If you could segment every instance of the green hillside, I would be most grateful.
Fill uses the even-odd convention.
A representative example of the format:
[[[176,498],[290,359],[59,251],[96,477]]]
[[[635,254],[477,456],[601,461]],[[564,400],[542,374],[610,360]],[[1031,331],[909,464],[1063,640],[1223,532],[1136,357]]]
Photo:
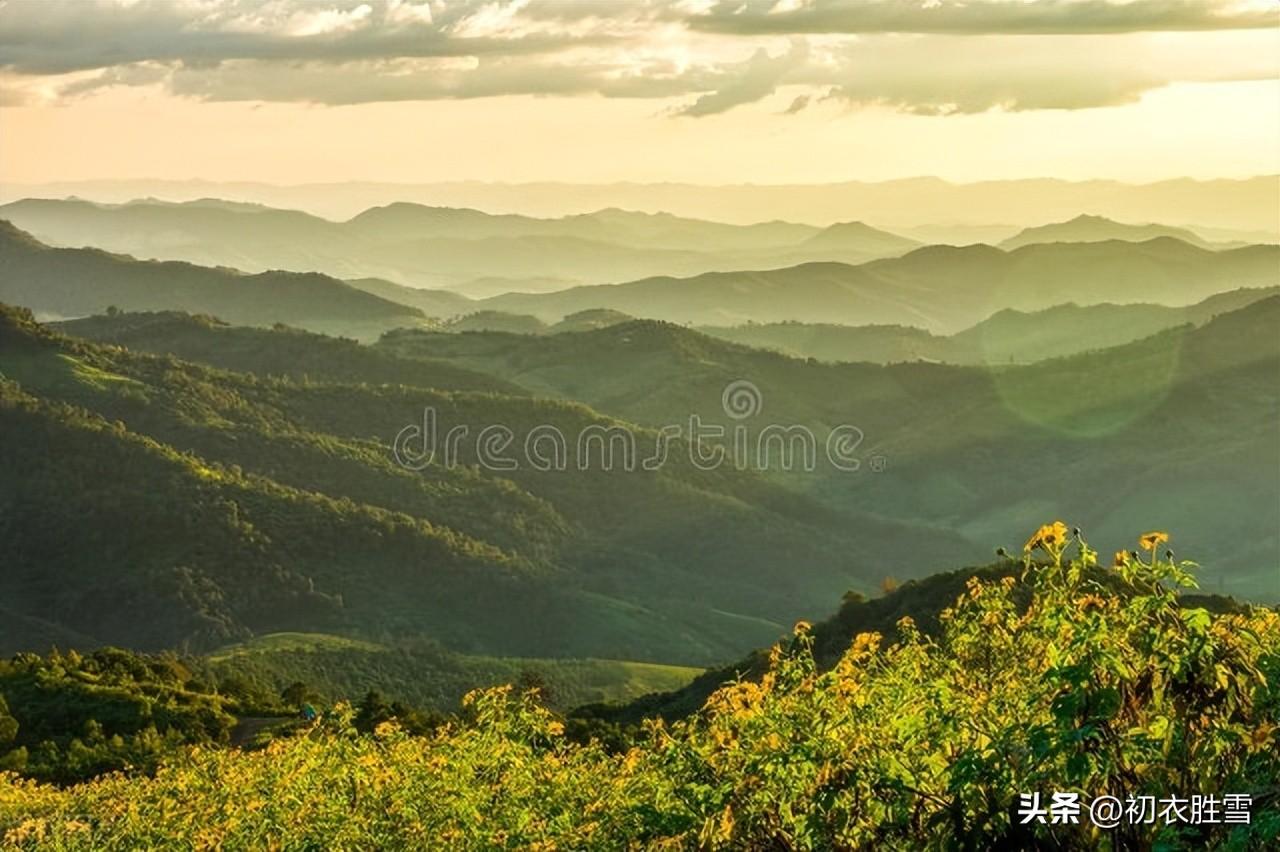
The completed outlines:
[[[927,633],[905,617],[890,635],[863,631],[832,655],[805,621],[771,649],[760,677],[724,683],[687,719],[649,722],[634,741],[586,740],[531,693],[507,686],[470,693],[458,718],[421,732],[413,715],[376,701],[335,708],[261,749],[175,748],[155,776],[116,774],[62,789],[0,773],[0,836],[17,848],[99,849],[172,845],[238,848],[313,847],[583,848],[765,849],[996,848],[1125,849],[1270,848],[1280,821],[1273,785],[1279,775],[1280,619],[1274,610],[1232,607],[1217,613],[1180,595],[1194,584],[1189,566],[1156,553],[1163,532],[1144,535],[1140,557],[1126,553],[1102,568],[1096,552],[1060,522],[1032,535],[1023,578],[982,576],[964,584]],[[1171,800],[1173,789],[1197,790],[1219,819],[1138,818],[1101,830],[1083,815],[1121,815],[1094,805],[1104,795],[1116,803]],[[1035,801],[1028,790],[1077,792],[1081,817],[1053,822],[1047,795]],[[13,733],[0,705],[0,735]]]
[[[1201,324],[1214,316],[1280,292],[1277,286],[1226,291],[1184,308],[1155,304],[1059,305],[1039,311],[1001,310],[971,327],[950,336],[939,336],[911,326],[852,326],[823,323],[751,323],[735,326],[699,326],[698,331],[736,343],[774,350],[792,356],[834,362],[866,361],[880,364],[919,360],[940,361],[955,364],[992,364],[1026,363],[1124,344],[1184,323]]]
[[[463,713],[463,697],[473,689],[515,684],[538,691],[543,704],[561,711],[589,702],[625,702],[648,693],[680,689],[702,670],[624,661],[499,658],[462,655],[425,641],[389,646],[323,634],[287,633],[261,636],[202,656],[137,653],[109,647],[90,651],[56,650],[43,656],[22,652],[0,662],[0,773],[16,772],[29,778],[66,783],[82,781],[110,772],[149,773],[180,755],[185,747],[253,747],[271,736],[287,736],[302,723],[299,712],[306,704],[325,708],[344,701],[427,728]]]
[[[977,543],[989,543],[1008,527],[1048,513],[1076,516],[1103,538],[1162,521],[1178,527],[1190,544],[1204,546],[1230,532],[1217,547],[1221,572],[1205,580],[1212,589],[1276,600],[1280,547],[1271,511],[1280,499],[1280,451],[1272,431],[1280,415],[1275,388],[1280,352],[1270,331],[1280,319],[1280,296],[1271,296],[1193,327],[1181,326],[1129,344],[1021,367],[983,368],[921,363],[889,365],[812,363],[728,343],[670,325],[637,322],[576,335],[533,337],[491,334],[445,335],[406,331],[389,334],[377,345],[401,354],[441,359],[508,378],[535,392],[579,400],[603,411],[651,426],[686,423],[691,413],[723,426],[745,426],[753,443],[768,424],[807,426],[822,441],[836,424],[849,424],[862,431],[856,457],[866,466],[853,473],[821,465],[809,476],[774,469],[772,477],[836,507],[950,528]],[[724,415],[721,391],[740,378],[753,382],[763,403],[758,416],[736,423]],[[1034,484],[1045,469],[1054,470],[1052,494]]]
[[[1031,593],[1022,561],[1007,557],[991,565],[951,571],[909,581],[874,598],[848,594],[834,615],[813,623],[810,632],[814,662],[819,670],[829,670],[838,664],[856,638],[862,634],[877,634],[892,642],[903,640],[903,618],[926,636],[936,637],[944,630],[944,612],[956,602],[974,582],[999,583],[1008,577],[1014,581],[1013,600],[1024,607]],[[770,670],[770,648],[762,648],[731,664],[710,670],[675,690],[646,695],[629,702],[604,703],[577,708],[572,715],[588,723],[592,720],[635,726],[647,718],[681,719],[696,713],[714,692],[727,684],[742,680],[758,681]],[[1180,598],[1183,607],[1203,607],[1215,613],[1246,613],[1250,607],[1233,599],[1187,591]],[[1105,571],[1095,571],[1091,579],[1112,594],[1124,594],[1123,585]]]
[[[702,669],[627,661],[480,657],[452,652],[433,642],[419,641],[389,645],[309,633],[267,634],[213,651],[197,663],[213,683],[233,680],[265,695],[275,696],[296,682],[304,683],[319,702],[358,701],[371,689],[414,707],[440,712],[455,712],[465,694],[473,689],[512,683],[539,688],[546,703],[563,710],[594,702],[626,702],[647,694],[678,689],[702,673]]]
[[[551,423],[571,437],[614,422],[578,405],[486,392],[440,391],[402,385],[330,384],[326,371],[347,383],[410,367],[373,352],[368,362],[335,363],[332,343],[294,332],[229,329],[207,324],[109,318],[138,339],[152,332],[172,347],[247,364],[261,357],[257,374],[215,371],[172,358],[77,342],[47,332],[19,312],[6,311],[0,353],[6,433],[21,436],[3,449],[4,542],[15,569],[5,576],[5,605],[37,623],[54,625],[93,640],[144,648],[212,645],[265,632],[317,629],[357,636],[429,636],[456,650],[500,655],[585,656],[704,663],[775,636],[779,625],[845,588],[873,586],[908,542],[924,571],[960,543],[945,532],[834,511],[745,471],[696,469],[677,447],[659,471],[600,470],[600,455],[584,469],[496,471],[480,462],[478,445],[464,442],[450,465],[441,456],[418,473],[397,465],[389,444],[429,406],[438,413],[440,433],[464,424],[473,436],[494,423],[509,427],[519,448],[533,428]],[[306,368],[307,380],[264,378],[280,365],[285,351]],[[656,446],[656,434],[638,429],[637,446]]]
[[[512,383],[442,362],[409,361],[352,341],[279,326],[269,330],[229,325],[215,318],[172,311],[98,315],[55,325],[70,335],[143,352],[163,353],[229,370],[300,380],[314,379],[328,382],[409,385],[445,390],[483,391],[517,395],[525,393]]]

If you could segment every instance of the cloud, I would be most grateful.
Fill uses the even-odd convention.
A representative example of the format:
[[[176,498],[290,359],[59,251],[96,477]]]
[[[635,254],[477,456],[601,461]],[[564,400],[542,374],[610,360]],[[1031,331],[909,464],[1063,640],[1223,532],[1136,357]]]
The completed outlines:
[[[1232,29],[1275,24],[1276,11],[1250,3],[1166,0],[737,0],[238,0],[49,0],[40,2],[0,2],[0,75],[42,81],[36,88],[10,87],[9,103],[32,92],[71,100],[108,87],[158,86],[175,95],[211,101],[286,101],[329,105],[522,95],[681,99],[667,114],[701,119],[769,98],[783,87],[801,87],[784,114],[799,113],[820,99],[928,114],[972,113],[987,110],[1071,109],[1126,104],[1170,82],[1188,80],[1272,79],[1280,72],[1265,33],[1147,33],[1151,31]],[[1251,38],[1244,50],[1222,49],[1220,39]]]
[[[1273,79],[1276,73],[1276,59],[1246,51],[1221,56],[1212,45],[1169,44],[1132,37],[1124,44],[1089,36],[1060,36],[1049,40],[1032,36],[909,36],[838,44],[793,77],[790,81],[825,88],[827,98],[858,105],[882,105],[921,115],[969,114],[992,110],[1077,109],[1116,106],[1136,101],[1143,93],[1176,82]],[[945,73],[939,73],[939,57],[945,57]]]
[[[792,102],[784,112],[784,114],[790,115],[798,113],[808,107],[811,99],[810,95],[802,95],[794,98]]]
[[[13,2],[0,5],[0,66],[26,74],[58,74],[150,61],[208,65],[234,60],[342,62],[398,58],[532,54],[556,51],[577,45],[606,43],[612,39],[606,25],[571,32],[560,26],[518,16],[523,3],[470,0],[440,4],[402,0],[338,0],[325,7],[311,0],[249,0],[210,2],[195,0],[43,0],[39,3]],[[499,26],[505,15],[508,26]]]
[[[1228,0],[1017,0],[781,0],[721,0],[703,13],[688,16],[688,24],[695,29],[724,34],[744,35],[822,33],[865,34],[901,33],[932,34],[1089,34],[1272,28],[1277,22],[1276,10],[1261,3],[1232,2]]]
[[[1011,41],[1007,38],[980,40],[924,36],[885,42],[861,43],[836,51],[822,68],[808,69],[802,81],[826,88],[825,98],[859,106],[879,105],[921,115],[973,114],[997,108],[1007,111],[1101,107],[1133,102],[1145,91],[1165,85],[1168,76],[1151,72],[1140,57],[1116,57],[1114,52],[1100,51],[1091,56],[1086,39],[1075,38],[1065,45],[1050,46],[1039,42]],[[947,55],[947,73],[939,76],[935,57]],[[1064,48],[1085,51],[1076,57],[1062,56]]]
[[[713,90],[700,96],[691,103],[677,110],[678,115],[697,117],[717,114],[739,105],[755,102],[771,95],[788,73],[804,64],[808,53],[806,43],[797,40],[788,53],[774,57],[761,49],[745,62],[719,72],[720,79]]]

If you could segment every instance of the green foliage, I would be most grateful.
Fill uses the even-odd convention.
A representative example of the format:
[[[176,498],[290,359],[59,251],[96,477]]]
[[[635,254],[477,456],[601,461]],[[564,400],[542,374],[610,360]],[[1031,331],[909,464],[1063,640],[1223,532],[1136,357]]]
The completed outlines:
[[[517,385],[445,363],[400,359],[345,338],[329,337],[278,324],[272,330],[228,325],[214,318],[171,311],[92,316],[59,324],[59,329],[74,336],[144,352],[164,354],[229,370],[297,380],[351,384],[373,384],[412,385],[448,391],[461,390],[523,394]]]
[[[126,769],[148,771],[183,744],[226,742],[234,721],[226,697],[213,694],[194,680],[189,669],[174,656],[143,656],[108,647],[84,656],[73,651],[41,657],[25,653],[0,664],[0,766],[37,779],[59,782],[83,780],[106,772]]]
[[[904,620],[887,648],[878,634],[860,634],[832,669],[819,671],[807,623],[774,649],[762,680],[727,683],[695,717],[671,724],[652,722],[641,744],[619,751],[568,740],[564,725],[531,695],[503,687],[469,695],[465,716],[417,737],[380,717],[386,703],[371,695],[359,711],[340,709],[306,732],[253,753],[191,749],[149,778],[110,777],[64,791],[7,777],[0,781],[0,837],[17,848],[79,849],[171,845],[241,848],[394,847],[615,849],[627,847],[756,849],[905,848],[1265,848],[1280,821],[1280,805],[1272,792],[1280,776],[1280,615],[1264,608],[1224,616],[1180,606],[1177,589],[1190,583],[1185,567],[1160,557],[1156,546],[1140,559],[1125,556],[1097,582],[1094,554],[1081,540],[1051,540],[1046,564],[1026,561],[1029,598],[1015,600],[1015,578],[973,582],[942,616],[934,638]],[[1095,795],[1252,794],[1250,825],[1136,825],[1105,833],[1087,824],[1024,825],[1014,817],[1019,792]]]
[[[968,367],[930,363],[815,363],[729,343],[669,324],[634,322],[579,334],[541,336],[432,334],[405,330],[386,335],[377,345],[400,354],[446,361],[516,380],[534,393],[571,397],[617,417],[652,426],[687,422],[691,413],[727,428],[745,427],[752,443],[767,424],[800,424],[813,429],[821,442],[833,424],[854,424],[865,437],[856,451],[863,467],[853,475],[820,462],[812,474],[773,471],[770,480],[801,492],[831,510],[959,533],[970,543],[926,555],[887,528],[859,536],[859,548],[893,544],[871,558],[882,566],[875,578],[895,573],[901,553],[912,553],[916,576],[982,555],[1006,531],[1049,513],[1076,516],[1099,542],[1120,543],[1130,529],[1161,519],[1179,529],[1184,546],[1215,551],[1217,559],[1204,583],[1211,590],[1275,602],[1280,543],[1273,510],[1280,502],[1280,446],[1274,435],[1280,412],[1275,377],[1280,371],[1280,294],[1259,290],[1228,292],[1185,311],[1202,324],[1182,325],[1117,347],[1039,360],[1060,350],[1046,314],[1023,324],[1018,315],[996,314],[987,330],[1017,351],[1034,353],[1034,365]],[[763,415],[738,422],[726,419],[720,397],[729,382],[746,377],[759,388]],[[1101,323],[1094,317],[1073,335],[1072,344],[1085,343]],[[1073,471],[1046,488],[1046,471]]]
[[[441,433],[465,425],[473,437],[491,423],[511,427],[518,448],[531,430],[547,423],[574,437],[589,425],[615,424],[581,405],[484,392],[447,391],[407,384],[460,381],[469,375],[302,332],[229,329],[205,318],[123,314],[78,325],[136,348],[171,349],[255,373],[231,373],[161,356],[71,340],[0,309],[14,320],[0,338],[0,421],[12,439],[0,446],[0,534],[15,568],[0,577],[3,606],[19,618],[0,620],[0,646],[14,650],[62,644],[210,649],[257,634],[293,631],[342,633],[380,641],[426,636],[471,654],[600,657],[707,664],[772,640],[795,615],[821,607],[843,588],[866,585],[877,554],[911,541],[918,551],[954,552],[950,535],[834,513],[743,470],[698,471],[678,447],[660,471],[588,470],[495,472],[480,466],[474,445],[463,442],[459,463],[412,471],[398,465],[389,445],[398,431],[434,409]],[[772,567],[785,559],[798,570],[781,578]],[[638,429],[640,446],[653,447],[656,435]]]

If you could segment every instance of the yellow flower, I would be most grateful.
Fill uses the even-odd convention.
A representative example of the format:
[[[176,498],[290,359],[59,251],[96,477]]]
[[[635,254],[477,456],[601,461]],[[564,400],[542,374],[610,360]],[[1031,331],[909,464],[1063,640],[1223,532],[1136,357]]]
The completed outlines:
[[[1113,562],[1113,567],[1120,568],[1127,565],[1130,557],[1128,551],[1123,550],[1115,551]]]
[[[732,838],[735,822],[732,810],[730,806],[726,805],[720,816],[719,825],[719,837],[722,841],[726,841]]]
[[[1042,525],[1039,530],[1030,537],[1024,546],[1024,552],[1029,553],[1038,547],[1050,553],[1055,553],[1065,546],[1067,541],[1068,529],[1065,523],[1061,521],[1056,521],[1052,524]]]
[[[797,635],[808,633],[812,628],[812,624],[804,619],[796,622],[793,628],[793,633]]]
[[[1169,537],[1168,533],[1160,531],[1154,531],[1143,534],[1139,539],[1139,543],[1144,550],[1151,551],[1159,545],[1168,541]]]
[[[1083,611],[1087,611],[1091,609],[1103,609],[1106,605],[1106,600],[1100,596],[1095,594],[1088,594],[1079,598],[1075,601],[1076,605]]]
[[[560,736],[564,734],[564,725],[560,722],[556,721],[552,721],[548,723],[547,729],[550,735],[555,736]]]

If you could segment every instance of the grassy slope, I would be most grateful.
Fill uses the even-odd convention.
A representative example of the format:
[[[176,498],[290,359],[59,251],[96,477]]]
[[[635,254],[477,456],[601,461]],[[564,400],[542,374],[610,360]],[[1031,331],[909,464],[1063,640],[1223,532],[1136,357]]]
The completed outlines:
[[[462,696],[471,689],[510,683],[538,686],[552,706],[567,708],[598,701],[628,701],[645,694],[679,689],[701,673],[702,669],[637,662],[591,659],[547,659],[459,655],[430,643],[387,645],[322,634],[287,633],[265,635],[214,651],[204,658],[211,672],[219,679],[234,675],[276,694],[294,681],[303,681],[327,700],[358,700],[371,688],[413,706],[445,712],[455,710]]]

